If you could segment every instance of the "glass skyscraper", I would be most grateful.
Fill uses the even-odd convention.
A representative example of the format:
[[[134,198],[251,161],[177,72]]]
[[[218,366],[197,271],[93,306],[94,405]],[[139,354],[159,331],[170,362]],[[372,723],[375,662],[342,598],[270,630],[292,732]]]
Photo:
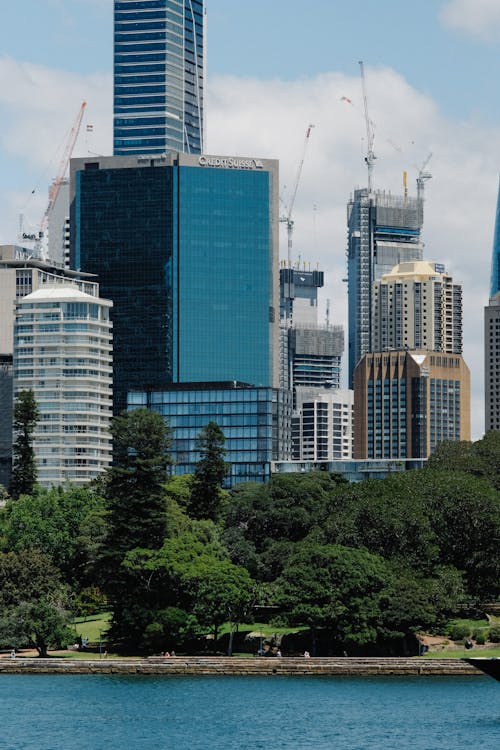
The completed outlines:
[[[114,400],[116,412],[126,408],[129,390],[161,389],[173,383],[239,381],[261,387],[276,387],[278,375],[278,224],[278,168],[277,161],[173,154],[154,159],[139,157],[106,157],[72,160],[72,266],[98,274],[102,295],[113,300],[114,348]]]
[[[114,0],[114,155],[141,154],[160,154],[178,151],[195,154],[203,153],[204,33],[204,0]]]

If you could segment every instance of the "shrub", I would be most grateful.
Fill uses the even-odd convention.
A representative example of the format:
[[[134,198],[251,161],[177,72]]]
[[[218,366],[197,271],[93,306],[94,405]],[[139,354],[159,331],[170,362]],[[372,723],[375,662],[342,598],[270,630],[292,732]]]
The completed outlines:
[[[455,623],[450,626],[447,634],[451,640],[456,641],[460,641],[465,640],[469,638],[471,634],[471,629],[469,625],[461,623]]]
[[[489,633],[489,639],[491,642],[498,643],[500,642],[500,626],[494,626],[490,628]]]
[[[482,630],[478,630],[473,633],[473,638],[475,641],[477,645],[484,645],[486,642],[488,633],[486,629],[480,629]]]

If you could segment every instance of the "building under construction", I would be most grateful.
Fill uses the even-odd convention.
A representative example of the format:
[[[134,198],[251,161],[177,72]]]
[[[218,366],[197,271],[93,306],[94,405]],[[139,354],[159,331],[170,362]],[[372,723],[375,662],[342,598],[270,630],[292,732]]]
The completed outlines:
[[[384,191],[373,191],[365,188],[355,190],[347,206],[348,236],[347,258],[349,315],[348,321],[349,355],[349,382],[352,387],[354,369],[364,354],[373,351],[373,329],[372,320],[374,283],[399,263],[423,260],[423,245],[421,241],[421,231],[423,223],[423,197],[396,196]]]

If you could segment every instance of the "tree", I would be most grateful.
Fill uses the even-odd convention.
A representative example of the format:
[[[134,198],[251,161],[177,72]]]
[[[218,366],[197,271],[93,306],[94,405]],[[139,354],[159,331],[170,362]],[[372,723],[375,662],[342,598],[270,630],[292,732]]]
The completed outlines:
[[[336,545],[317,545],[306,541],[297,545],[295,551],[277,582],[280,593],[280,602],[287,611],[290,623],[307,625],[311,629],[314,651],[317,631],[323,629],[328,631],[337,649],[375,643],[377,638],[377,626],[381,618],[381,598],[389,577],[385,561],[380,557],[367,552]]]
[[[0,554],[0,642],[4,646],[20,646],[29,644],[37,648],[40,656],[46,656],[49,647],[66,646],[72,639],[74,634],[68,629],[69,617],[69,605],[67,588],[62,584],[58,571],[44,554],[38,551],[23,551],[19,553],[12,552]]]
[[[37,470],[35,457],[32,445],[33,432],[41,416],[32,390],[22,390],[18,395],[14,404],[13,419],[13,424],[15,439],[13,446],[13,466],[11,484],[11,496],[17,499],[23,494],[30,494],[37,480]]]
[[[105,492],[108,504],[108,532],[103,559],[106,574],[105,589],[113,609],[113,621],[110,635],[130,648],[134,649],[134,640],[143,630],[143,610],[146,604],[141,598],[144,591],[124,564],[127,554],[136,549],[155,550],[160,549],[165,539],[167,531],[166,503],[164,490],[170,458],[167,451],[170,445],[169,431],[162,416],[145,408],[128,411],[113,419],[111,431],[114,439],[114,465],[109,471]]]
[[[63,487],[49,488],[35,487],[32,495],[23,495],[15,501],[8,501],[4,510],[0,514],[0,534],[3,538],[3,545],[6,549],[18,552],[37,549],[44,552],[60,572],[67,583],[77,590],[94,583],[97,572],[97,562],[106,531],[105,504],[104,499],[95,493],[91,488],[67,485]]]
[[[216,520],[219,515],[221,503],[221,490],[223,481],[229,470],[229,465],[223,460],[226,454],[224,434],[218,424],[212,421],[207,424],[200,433],[197,440],[197,449],[200,454],[200,459],[197,464],[192,480],[188,511],[191,517],[197,519],[207,519]]]

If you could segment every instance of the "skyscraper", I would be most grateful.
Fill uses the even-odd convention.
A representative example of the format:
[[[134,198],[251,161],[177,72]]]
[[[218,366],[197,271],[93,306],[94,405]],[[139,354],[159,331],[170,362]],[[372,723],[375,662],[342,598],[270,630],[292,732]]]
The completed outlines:
[[[143,154],[159,154],[179,151],[196,154],[203,153],[204,85],[204,0],[114,0],[114,155]]]
[[[116,412],[126,408],[128,391],[165,387],[173,383],[195,383],[238,381],[256,386],[276,387],[278,380],[278,162],[271,160],[178,154],[149,159],[138,157],[106,157],[72,160],[72,265],[98,274],[102,296],[113,300],[114,366],[114,400]]]
[[[442,264],[425,261],[401,263],[374,283],[374,293],[372,351],[376,352],[392,350],[407,350],[420,349],[462,354],[462,285],[453,281],[451,275],[446,272]]]
[[[500,186],[497,201],[492,257],[489,303],[485,308],[484,331],[484,344],[485,402],[485,430],[500,430],[500,424]]]
[[[408,459],[427,458],[440,442],[470,440],[470,375],[461,355],[415,350],[365,354],[355,369],[354,378],[355,407],[354,412],[354,459]]]
[[[395,196],[382,191],[370,192],[365,188],[356,190],[348,205],[348,247],[347,252],[349,317],[348,321],[349,353],[349,382],[352,386],[354,368],[364,354],[373,351],[373,328],[372,319],[374,282],[401,262],[422,260],[423,248],[420,237],[423,220],[423,199],[404,196]]]

